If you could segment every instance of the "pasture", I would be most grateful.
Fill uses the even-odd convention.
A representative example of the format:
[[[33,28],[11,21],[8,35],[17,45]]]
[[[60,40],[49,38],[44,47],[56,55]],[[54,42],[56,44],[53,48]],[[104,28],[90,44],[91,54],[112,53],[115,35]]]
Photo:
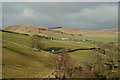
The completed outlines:
[[[51,63],[50,60],[50,54],[47,54],[50,52],[42,51],[33,51],[32,49],[16,45],[8,42],[2,41],[2,55],[3,61],[2,59],[3,73],[3,78],[43,78],[50,74],[52,71],[52,67],[49,65],[47,64]],[[103,55],[102,53],[94,51],[89,50],[85,50],[83,51],[77,51],[69,53],[69,54],[71,58],[74,63],[72,64],[75,66],[83,65],[84,66],[90,66],[96,64],[99,60],[104,67],[105,64],[103,63],[108,62],[107,60],[109,57],[109,55]],[[91,44],[88,42],[78,42],[68,41],[56,40],[52,40],[42,39],[42,41],[45,45],[45,48],[58,47],[60,47],[71,50],[71,49],[84,48],[89,48],[98,47],[98,45],[96,44]],[[4,32],[2,32],[2,39],[5,40],[17,43],[18,44],[26,46],[31,47],[31,36],[22,35],[10,33]],[[110,36],[112,35],[106,36],[95,34],[89,34],[89,36],[82,37],[78,37],[79,38],[81,38],[85,39],[85,38],[97,41],[101,41],[105,42],[112,41],[117,41],[117,36]],[[72,36],[62,35],[62,34],[58,36],[57,34],[51,35],[52,34],[47,34],[47,36],[51,37],[60,38],[64,37],[76,38],[74,39],[78,38],[74,36]],[[109,72],[109,70],[106,70],[107,75]],[[109,53],[109,51],[111,50],[107,49]],[[117,64],[116,62],[115,60],[115,64]],[[110,77],[109,74],[108,76]],[[115,74],[117,74],[116,72]]]

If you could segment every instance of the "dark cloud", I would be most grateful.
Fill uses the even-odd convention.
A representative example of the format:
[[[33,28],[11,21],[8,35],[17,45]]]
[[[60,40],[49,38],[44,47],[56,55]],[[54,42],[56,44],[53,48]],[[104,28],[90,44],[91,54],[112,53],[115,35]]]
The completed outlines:
[[[3,20],[3,27],[11,25],[20,24],[30,24],[39,26],[52,27],[57,26],[68,27],[72,27],[80,29],[99,29],[114,28],[119,27],[116,25],[118,25],[117,21],[118,15],[118,9],[117,2],[97,2],[58,2],[60,3],[52,2],[5,2],[2,4]]]

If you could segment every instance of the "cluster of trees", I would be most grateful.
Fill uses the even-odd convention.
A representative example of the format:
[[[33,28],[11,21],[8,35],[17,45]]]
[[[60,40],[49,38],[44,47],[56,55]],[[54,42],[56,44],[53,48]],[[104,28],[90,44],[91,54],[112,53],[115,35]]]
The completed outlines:
[[[93,44],[97,45],[99,47],[103,48],[106,52],[106,54],[104,55],[106,55],[104,60],[104,64],[109,68],[108,72],[112,74],[110,75],[110,74],[106,76],[112,77],[111,76],[116,77],[120,76],[120,73],[118,76],[118,64],[120,64],[119,60],[120,62],[120,59],[119,54],[120,56],[119,52],[119,48],[118,43],[112,42],[100,42],[96,41],[94,42],[90,42]]]
[[[51,66],[54,71],[54,73],[53,73],[56,79],[57,78],[66,78],[71,77],[72,71],[73,68],[72,68],[74,64],[73,65],[72,60],[69,54],[65,48],[62,53],[53,55],[50,55],[49,62],[51,62],[47,65]]]
[[[94,64],[88,63],[84,66],[80,65],[78,66],[74,65],[76,64],[75,60],[72,59],[69,54],[67,50],[63,50],[63,52],[61,54],[57,55],[51,55],[49,59],[51,58],[51,60],[48,60],[52,63],[49,63],[49,67],[50,66],[54,69],[54,73],[53,73],[55,76],[55,78],[92,78],[90,77],[94,78],[101,77],[105,77],[103,73],[104,70],[105,72],[105,67],[103,71],[103,65],[100,64],[102,64],[101,60],[102,62],[102,58],[99,56],[95,58],[98,60],[92,63]]]
[[[10,33],[16,34],[29,36],[29,34],[20,33],[11,31],[3,30],[0,29],[0,31]]]
[[[51,61],[49,60],[51,63],[49,64],[53,66],[50,67],[53,67],[55,71],[54,74],[56,78],[117,78],[119,76],[118,73],[119,72],[118,69],[118,49],[116,45],[107,43],[100,43],[102,44],[97,43],[99,47],[100,47],[107,50],[105,55],[104,57],[100,54],[96,54],[96,53],[100,53],[98,52],[93,52],[95,53],[95,54],[91,54],[94,53],[92,52],[88,53],[88,57],[86,57],[86,61],[82,63],[78,63],[76,64],[85,64],[83,65],[78,65],[80,66],[75,65],[76,63],[71,57],[70,56],[68,52],[68,50],[63,50],[63,52],[59,54],[53,55],[52,54]]]
[[[62,40],[66,41],[70,41],[81,42],[85,42],[83,41],[87,42],[91,42],[93,40],[83,39],[75,39],[69,38],[65,38],[63,39],[62,37]]]
[[[58,40],[55,38],[49,37],[38,35],[33,35],[34,37],[46,39],[51,40]]]
[[[96,43],[91,43],[96,45],[97,45],[97,46],[102,48],[106,50],[106,53],[104,59],[101,55],[94,53],[96,54],[90,55],[92,54],[88,53],[88,58],[85,59],[89,60],[85,62],[87,63],[84,63],[84,66],[78,65],[80,66],[76,66],[74,61],[73,60],[70,56],[68,52],[68,50],[64,49],[62,53],[58,54],[50,55],[49,61],[48,65],[52,68],[54,69],[54,73],[52,74],[54,74],[56,78],[114,78],[118,77],[118,46],[115,44],[99,42],[94,42]],[[35,49],[41,50],[45,48],[45,45],[42,38],[38,37],[38,35],[33,35],[31,38],[31,43],[32,41],[31,46],[33,48],[37,48]],[[52,47],[50,50],[53,49]]]
[[[63,28],[61,27],[56,27],[52,28],[48,28],[50,29],[54,29]]]
[[[31,39],[30,43],[31,41],[31,47],[34,49],[36,49],[40,51],[45,47],[45,45],[42,38],[38,37],[38,35],[35,35],[31,36],[31,37],[30,41]]]

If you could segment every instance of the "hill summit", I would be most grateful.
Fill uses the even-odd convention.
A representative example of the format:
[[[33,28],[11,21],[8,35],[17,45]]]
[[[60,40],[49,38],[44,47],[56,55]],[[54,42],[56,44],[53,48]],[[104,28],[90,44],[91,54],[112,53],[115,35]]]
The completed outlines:
[[[13,25],[6,27],[3,28],[3,29],[15,32],[19,32],[32,33],[43,33],[47,34],[45,33],[50,34],[50,33],[53,34],[62,34],[75,35],[79,35],[80,34],[81,35],[83,33],[89,33],[87,34],[91,33],[93,33],[97,34],[95,33],[102,34],[118,34],[118,30],[120,30],[119,28],[108,29],[94,30],[82,30],[71,28],[66,28],[62,27],[52,28],[41,27],[33,25],[30,25],[24,24],[22,25]]]
[[[3,28],[6,30],[17,32],[30,32],[37,33],[41,33],[41,31],[48,31],[48,28],[36,26],[34,25],[28,25],[25,24],[21,25],[14,25]]]

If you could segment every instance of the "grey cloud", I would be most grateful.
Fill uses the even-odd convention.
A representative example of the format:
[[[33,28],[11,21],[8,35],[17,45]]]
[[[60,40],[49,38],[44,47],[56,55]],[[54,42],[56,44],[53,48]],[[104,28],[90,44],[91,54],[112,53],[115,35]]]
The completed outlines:
[[[101,29],[110,28],[114,28],[119,27],[116,25],[118,25],[117,21],[118,15],[117,11],[118,7],[117,8],[117,3],[110,2],[101,2],[97,3],[93,2],[66,2],[54,3],[56,2],[51,3],[47,2],[47,3],[41,2],[35,3],[37,2],[14,2],[8,3],[10,2],[4,2],[2,7],[3,11],[3,27],[11,25],[20,24],[30,24],[39,26],[52,27],[57,26],[68,27],[72,27],[80,29]]]

